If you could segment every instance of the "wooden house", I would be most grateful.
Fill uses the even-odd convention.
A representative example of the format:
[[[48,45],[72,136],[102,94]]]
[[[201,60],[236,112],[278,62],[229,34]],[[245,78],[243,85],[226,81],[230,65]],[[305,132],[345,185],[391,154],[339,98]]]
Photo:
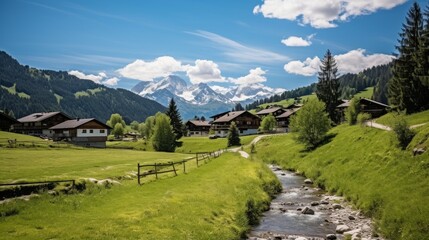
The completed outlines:
[[[87,119],[80,119],[68,120],[50,128],[50,130],[54,131],[54,135],[53,137],[54,141],[59,141],[63,140],[68,141],[76,145],[88,147],[95,147],[102,148],[106,147],[107,137],[111,128],[105,124],[93,118]]]
[[[280,107],[273,107],[271,108],[263,109],[255,114],[261,118],[262,118],[270,114],[271,114],[275,117],[277,117],[287,111]]]
[[[360,98],[359,100],[360,110],[361,112],[370,114],[372,118],[377,118],[387,113],[387,111],[389,108],[389,106],[385,104],[378,102],[377,101],[365,98]],[[345,115],[345,110],[349,107],[351,102],[348,100],[342,100],[342,103],[340,104],[336,107],[338,111],[341,116],[341,120],[343,121],[345,120],[344,113]]]
[[[290,117],[294,115],[300,108],[294,108],[290,109],[287,109],[283,114],[276,116],[277,123],[277,127],[276,131],[279,132],[289,132]]]
[[[225,115],[231,111],[227,111],[225,112],[224,112],[214,115],[209,118],[212,118],[214,120],[215,120]]]
[[[186,127],[188,132],[188,136],[192,137],[193,136],[208,136],[209,134],[210,129],[211,125],[209,121],[194,120],[190,120],[186,122]]]
[[[61,112],[42,112],[40,113],[34,113],[24,117],[18,119],[18,123],[13,125],[13,132],[30,135],[40,136],[44,135],[48,137],[53,137],[53,132],[50,128],[58,124],[71,119],[70,117],[65,114]]]
[[[216,118],[212,123],[212,127],[215,132],[215,135],[222,137],[226,137],[229,129],[232,122],[236,123],[240,135],[244,135],[257,134],[261,119],[258,116],[254,115],[247,111],[232,111],[234,112],[229,112],[220,117]]]
[[[3,112],[0,111],[0,130],[3,131],[9,131],[11,130],[13,125],[19,123],[16,119],[8,115]]]

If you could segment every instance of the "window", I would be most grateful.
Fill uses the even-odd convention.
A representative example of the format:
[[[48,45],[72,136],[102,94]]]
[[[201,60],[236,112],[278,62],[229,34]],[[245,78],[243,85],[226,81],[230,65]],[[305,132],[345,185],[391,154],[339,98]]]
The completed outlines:
[[[103,129],[99,131],[101,132],[99,133],[105,133],[105,130]]]
[[[89,130],[90,133],[94,133],[93,132],[92,128],[91,130]]]
[[[243,134],[244,131],[242,130],[240,130],[240,134]]]
[[[82,133],[87,133],[87,131],[88,130],[84,129],[83,128]]]
[[[247,125],[251,125],[253,123],[251,121],[247,121]]]

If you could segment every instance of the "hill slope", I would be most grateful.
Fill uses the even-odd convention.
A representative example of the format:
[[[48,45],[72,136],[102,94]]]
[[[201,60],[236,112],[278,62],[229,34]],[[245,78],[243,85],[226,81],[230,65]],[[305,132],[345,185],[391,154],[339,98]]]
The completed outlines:
[[[12,110],[17,118],[36,112],[62,111],[71,116],[83,118],[94,117],[102,121],[106,121],[112,113],[120,113],[128,123],[133,120],[144,121],[147,116],[152,115],[159,111],[164,111],[165,107],[154,101],[142,97],[127,90],[121,89],[112,89],[88,80],[82,80],[63,71],[40,70],[21,65],[14,59],[5,52],[0,51],[0,109],[5,109]]]
[[[410,150],[416,146],[422,147],[422,143],[427,143],[429,136],[429,125],[418,128],[416,137],[410,144],[407,151],[403,151],[396,147],[392,137],[393,133],[381,130],[354,126],[341,125],[331,130],[330,134],[334,136],[330,142],[310,152],[304,151],[304,147],[293,140],[292,135],[277,136],[261,140],[256,147],[257,157],[265,161],[279,164],[286,168],[296,169],[304,173],[307,177],[314,178],[317,185],[325,187],[328,191],[343,195],[366,213],[374,218],[382,234],[389,239],[429,239],[429,205],[425,204],[429,199],[429,191],[427,187],[429,180],[429,151],[421,155],[413,157]]]

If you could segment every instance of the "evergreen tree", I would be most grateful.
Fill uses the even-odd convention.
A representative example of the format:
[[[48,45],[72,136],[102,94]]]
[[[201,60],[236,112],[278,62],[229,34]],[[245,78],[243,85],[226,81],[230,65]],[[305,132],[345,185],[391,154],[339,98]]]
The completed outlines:
[[[173,98],[170,101],[166,114],[170,119],[170,122],[173,129],[173,131],[175,135],[175,139],[178,140],[183,136],[183,126],[180,114],[177,108],[177,106]]]
[[[240,140],[238,129],[235,122],[232,122],[230,126],[229,131],[227,136],[228,142],[228,147],[233,146],[239,146],[241,145]]]
[[[237,103],[234,108],[235,111],[243,111],[244,109],[244,107],[239,103]]]
[[[201,116],[200,120],[202,121],[206,121],[206,118],[203,116]]]
[[[327,51],[321,64],[318,79],[317,87],[316,92],[318,99],[325,103],[326,107],[326,111],[328,112],[330,119],[334,122],[338,121],[336,110],[336,106],[338,105],[340,95],[339,86],[339,81],[337,77],[337,71],[338,71],[336,62],[329,49]]]
[[[400,110],[409,113],[420,111],[425,104],[425,99],[427,96],[427,87],[423,86],[421,79],[424,80],[427,73],[428,64],[427,63],[427,58],[425,34],[423,34],[423,18],[420,7],[416,1],[407,14],[406,21],[403,25],[400,35],[399,46],[396,47],[399,52],[398,58],[394,61],[393,76],[389,83],[389,98],[390,104],[394,105]]]
[[[169,117],[165,114],[157,114],[155,117],[155,123],[154,132],[152,138],[152,143],[155,150],[157,151],[174,152],[176,146],[175,145],[175,135],[172,128]]]

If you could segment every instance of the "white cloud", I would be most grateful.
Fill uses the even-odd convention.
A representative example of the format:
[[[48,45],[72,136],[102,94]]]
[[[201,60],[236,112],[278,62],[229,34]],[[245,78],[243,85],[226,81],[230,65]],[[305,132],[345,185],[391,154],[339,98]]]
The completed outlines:
[[[299,61],[292,61],[284,65],[284,68],[286,72],[305,76],[311,76],[315,75],[318,71],[320,64],[320,60],[317,56],[313,58],[314,59],[308,58],[303,62]]]
[[[68,72],[68,74],[73,75],[81,79],[91,80],[92,81],[100,84],[102,79],[106,77],[106,74],[102,72],[97,75],[89,74],[87,75],[77,70],[72,70]]]
[[[312,44],[311,39],[313,38],[314,34],[312,34],[305,39],[301,38],[303,37],[291,36],[286,39],[284,39],[281,41],[284,45],[294,47],[304,47],[309,46]]]
[[[269,63],[281,61],[286,61],[290,59],[286,56],[282,55],[268,50],[252,47],[247,46],[217,34],[205,31],[198,31],[189,33],[206,39],[207,39],[216,44],[214,47],[219,49],[227,56],[237,61],[242,62],[258,62]]]
[[[373,67],[374,66],[386,64],[392,61],[395,57],[391,55],[379,54],[365,55],[365,49],[356,49],[343,54],[333,56],[336,59],[338,70],[340,74],[349,73],[358,73],[367,68]],[[292,61],[284,65],[285,72],[306,76],[312,76],[318,73],[321,61],[317,56],[313,58],[308,58],[304,61]]]
[[[111,77],[113,78],[110,78],[104,81],[103,82],[104,85],[113,86],[117,85],[119,81],[120,80],[116,77]]]
[[[269,18],[285,19],[299,22],[299,24],[306,25],[308,24],[316,28],[328,28],[337,27],[336,22],[346,21],[352,17],[371,14],[381,9],[390,9],[398,5],[405,3],[407,0],[335,0],[263,0],[263,4],[256,6],[253,11],[254,14],[261,13],[264,17]]]
[[[154,61],[148,62],[138,59],[122,68],[116,71],[122,76],[125,77],[139,80],[144,81],[151,81],[155,78],[161,77],[165,77],[175,72],[184,71],[184,66],[182,66],[181,62],[169,56],[163,56],[155,59]]]
[[[258,67],[254,69],[252,69],[250,70],[248,75],[235,79],[233,78],[229,78],[230,82],[231,82],[238,85],[248,85],[258,83],[266,82],[267,80],[265,76],[264,76],[266,73],[267,72]]]
[[[218,66],[217,64],[212,61],[208,60],[201,60],[199,59],[195,61],[195,65],[193,66],[187,66],[186,69],[186,73],[190,80],[192,84],[204,83],[213,82],[226,82],[226,79],[221,75],[221,71]]]

